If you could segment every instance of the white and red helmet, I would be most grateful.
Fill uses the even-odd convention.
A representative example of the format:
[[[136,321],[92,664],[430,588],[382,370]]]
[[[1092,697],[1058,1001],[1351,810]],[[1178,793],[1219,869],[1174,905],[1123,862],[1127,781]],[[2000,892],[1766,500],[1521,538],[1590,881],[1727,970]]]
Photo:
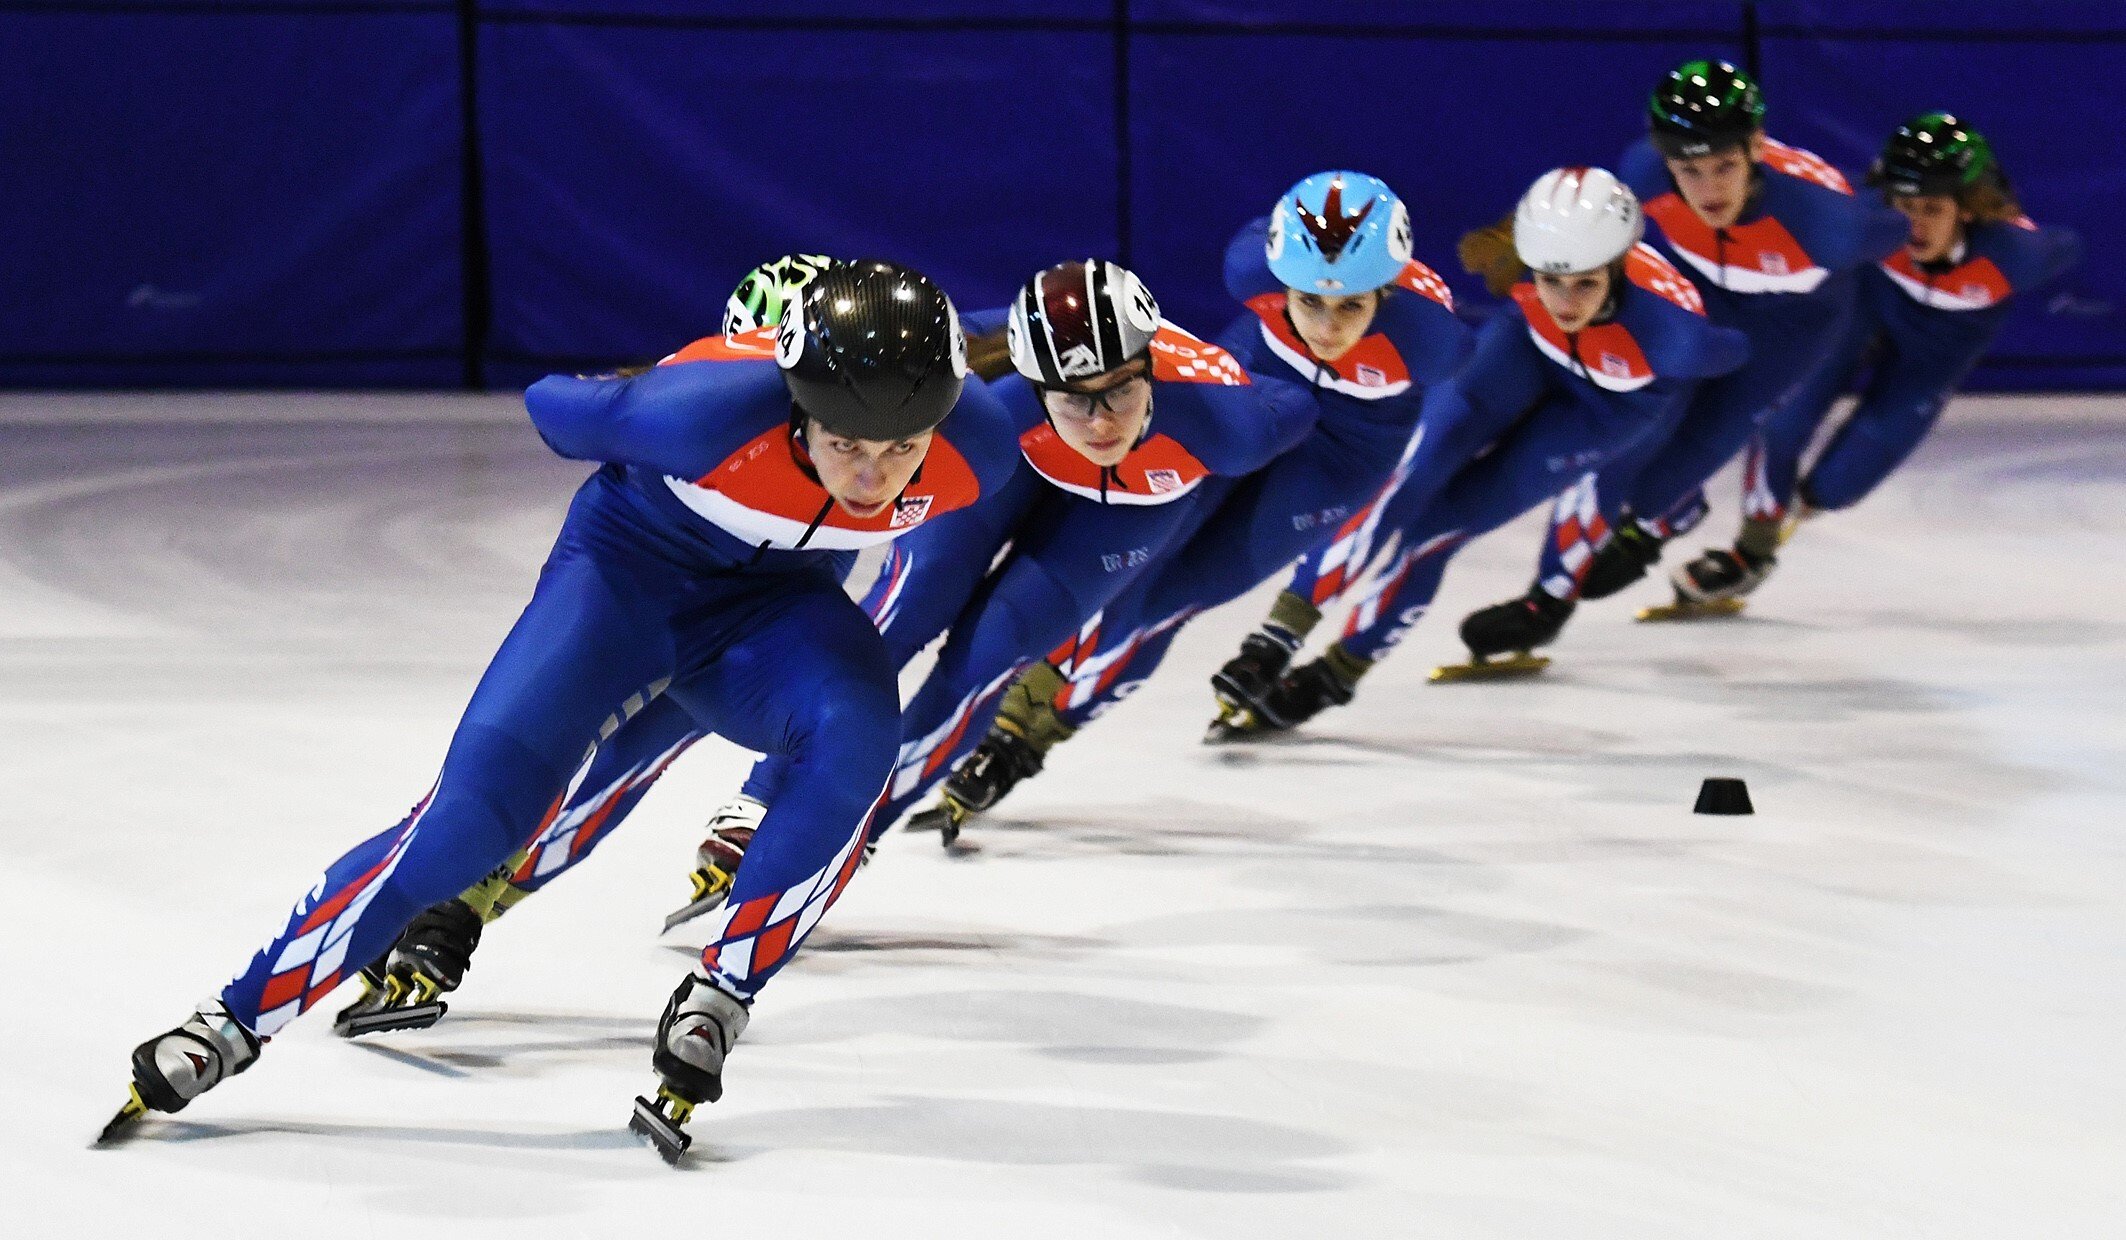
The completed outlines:
[[[1552,170],[1536,180],[1517,205],[1512,235],[1516,254],[1526,266],[1541,273],[1564,274],[1592,271],[1622,259],[1643,235],[1643,218],[1638,198],[1609,171],[1591,167],[1566,167]]]
[[[1103,259],[1061,264],[1036,274],[1016,295],[1008,317],[1007,340],[1010,356],[1016,371],[1034,384],[1056,387],[1077,383],[1120,367],[1147,354],[1160,321],[1157,303],[1139,277],[1121,266]]]

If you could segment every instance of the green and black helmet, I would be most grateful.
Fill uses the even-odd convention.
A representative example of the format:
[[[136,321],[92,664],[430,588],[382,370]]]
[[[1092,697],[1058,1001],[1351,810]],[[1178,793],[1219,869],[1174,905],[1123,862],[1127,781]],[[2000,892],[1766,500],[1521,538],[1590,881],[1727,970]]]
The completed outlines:
[[[762,264],[746,274],[727,301],[722,331],[726,336],[765,327],[779,326],[787,310],[806,287],[825,271],[837,265],[839,260],[818,254],[795,254],[781,257]]]
[[[1869,181],[1889,196],[1916,195],[1959,197],[1978,186],[2001,183],[2000,168],[1987,140],[1976,130],[1948,112],[1928,112],[1908,120],[1891,135],[1869,171]]]
[[[1726,61],[1700,59],[1687,62],[1671,72],[1649,97],[1649,137],[1657,149],[1668,158],[1690,158],[1741,145],[1762,128],[1765,109],[1761,89],[1747,73]]]

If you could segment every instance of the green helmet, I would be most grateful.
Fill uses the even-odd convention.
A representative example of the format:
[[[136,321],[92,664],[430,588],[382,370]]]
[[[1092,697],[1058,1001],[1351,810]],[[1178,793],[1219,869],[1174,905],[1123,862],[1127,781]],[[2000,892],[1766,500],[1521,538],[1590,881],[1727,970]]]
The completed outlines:
[[[1928,195],[1957,196],[1984,183],[2001,181],[1999,166],[1988,142],[1980,133],[1951,114],[1939,111],[1922,114],[1905,122],[1890,137],[1870,170],[1869,179],[1887,195]]]
[[[840,260],[818,254],[793,254],[774,259],[751,270],[739,283],[727,302],[722,331],[727,336],[761,328],[779,326],[786,312],[806,287],[825,271],[840,264]]]
[[[1649,139],[1668,158],[1689,158],[1744,144],[1751,135],[1762,128],[1765,108],[1762,92],[1751,76],[1729,62],[1703,59],[1686,62],[1668,74],[1649,97]]]

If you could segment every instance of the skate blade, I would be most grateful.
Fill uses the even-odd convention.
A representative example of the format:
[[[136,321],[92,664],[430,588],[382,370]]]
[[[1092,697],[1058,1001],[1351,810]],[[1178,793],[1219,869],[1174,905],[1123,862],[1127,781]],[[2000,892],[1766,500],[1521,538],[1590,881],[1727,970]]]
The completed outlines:
[[[1661,622],[1709,619],[1738,615],[1745,609],[1745,600],[1739,596],[1698,602],[1680,599],[1668,604],[1645,607],[1636,612],[1635,619],[1641,622]]]
[[[1472,658],[1469,662],[1435,667],[1428,676],[1432,683],[1449,683],[1528,676],[1540,673],[1552,663],[1548,657],[1521,652],[1487,659]]]
[[[136,1086],[129,1086],[129,1100],[101,1130],[93,1144],[98,1147],[109,1145],[122,1138],[131,1135],[138,1120],[145,1116],[148,1109]]]
[[[678,1126],[691,1116],[692,1106],[673,1098],[674,1115],[666,1115],[661,1105],[669,1096],[660,1091],[658,1102],[642,1096],[635,1097],[629,1128],[648,1145],[669,1165],[677,1168],[691,1144],[691,1137]]]
[[[1220,715],[1209,724],[1201,741],[1207,745],[1242,743],[1264,738],[1282,730],[1269,725],[1247,708],[1223,707]]]
[[[949,803],[942,803],[911,816],[904,829],[910,831],[926,831],[935,830],[939,832],[941,846],[949,848],[955,844],[966,821],[973,815],[965,810],[955,811]]]
[[[728,888],[699,898],[666,916],[663,921],[663,931],[668,932],[678,926],[711,912],[720,907],[726,902],[729,892]]]
[[[384,1008],[368,1012],[344,1013],[334,1022],[334,1033],[343,1038],[352,1038],[378,1033],[427,1028],[437,1023],[447,1012],[447,1004],[441,1001]]]

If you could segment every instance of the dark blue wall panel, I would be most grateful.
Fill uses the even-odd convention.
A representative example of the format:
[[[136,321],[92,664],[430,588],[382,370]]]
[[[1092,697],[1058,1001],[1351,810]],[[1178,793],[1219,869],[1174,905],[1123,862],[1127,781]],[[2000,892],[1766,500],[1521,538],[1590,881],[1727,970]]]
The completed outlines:
[[[1113,54],[1100,34],[842,32],[505,24],[483,30],[480,101],[494,295],[491,355],[497,362],[648,357],[715,328],[732,283],[753,263],[796,248],[899,259],[926,271],[966,306],[1001,303],[1026,273],[1064,256],[1114,252],[1118,244]]]
[[[647,357],[714,326],[731,282],[754,261],[799,247],[898,258],[931,272],[968,307],[998,303],[1036,266],[1090,253],[1132,260],[1176,319],[1210,332],[1233,313],[1218,285],[1218,255],[1229,233],[1305,173],[1347,165],[1382,174],[1410,201],[1420,255],[1450,277],[1473,315],[1488,301],[1452,258],[1459,233],[1500,217],[1532,176],[1559,162],[1609,162],[1640,129],[1644,93],[1663,70],[1691,55],[1724,54],[1760,65],[1776,133],[1858,171],[1896,119],[1925,107],[1959,108],[1992,135],[2034,216],[2080,229],[2091,257],[2063,287],[2024,306],[1982,384],[2126,387],[2126,232],[2110,222],[2126,192],[2126,162],[2104,142],[2126,79],[2126,2],[2078,0],[1944,6],[1936,0],[914,0],[49,0],[0,0],[0,153],[19,174],[0,198],[0,384],[515,382],[545,367]]]
[[[231,15],[211,12],[0,11],[0,145],[12,174],[0,201],[6,296],[0,300],[0,383],[139,384],[202,383],[457,383],[462,374],[458,52],[454,16],[440,8],[385,4],[355,15],[286,0]]]
[[[2053,289],[2020,306],[1976,378],[1976,386],[2024,388],[2126,387],[2126,229],[2116,222],[2126,197],[2126,163],[2114,139],[2126,89],[2126,3],[2064,0],[2008,6],[1956,6],[1957,36],[1944,37],[1941,6],[1914,0],[1871,0],[1865,5],[1807,0],[1772,0],[1759,6],[1762,67],[1774,133],[1859,173],[1902,118],[1931,109],[1953,110],[1986,133],[2034,220],[2076,227],[2088,248],[2082,267]]]

